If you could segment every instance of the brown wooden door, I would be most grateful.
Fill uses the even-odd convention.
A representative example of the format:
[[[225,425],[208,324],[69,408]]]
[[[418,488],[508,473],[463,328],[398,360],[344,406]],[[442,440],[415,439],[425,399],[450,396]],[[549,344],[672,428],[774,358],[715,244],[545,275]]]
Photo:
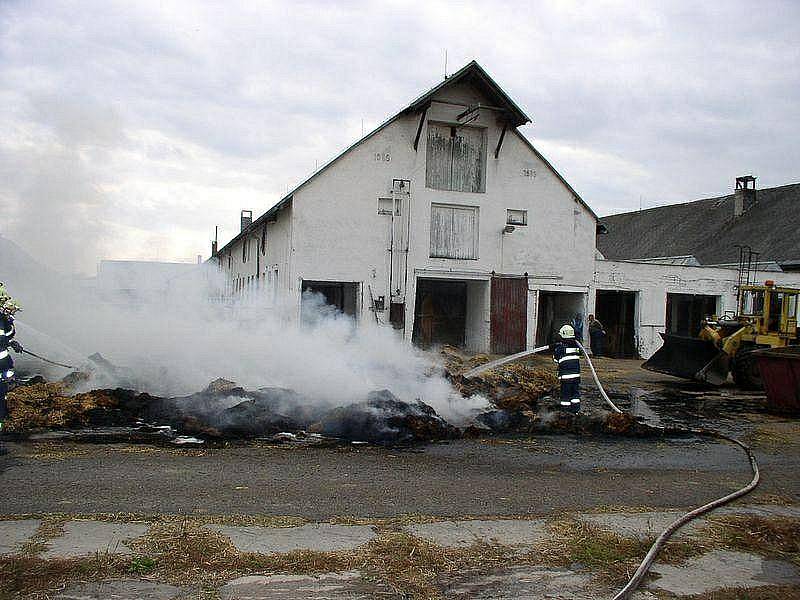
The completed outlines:
[[[511,354],[523,351],[526,347],[527,327],[527,308],[528,286],[526,277],[493,277],[491,281],[491,352],[497,354]]]

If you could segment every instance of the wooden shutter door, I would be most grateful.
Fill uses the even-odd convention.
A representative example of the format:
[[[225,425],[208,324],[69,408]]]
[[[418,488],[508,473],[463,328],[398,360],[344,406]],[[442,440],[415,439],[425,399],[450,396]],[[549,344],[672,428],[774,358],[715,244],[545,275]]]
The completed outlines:
[[[491,284],[491,352],[497,354],[512,354],[526,350],[527,334],[527,308],[528,286],[526,277],[492,277]]]

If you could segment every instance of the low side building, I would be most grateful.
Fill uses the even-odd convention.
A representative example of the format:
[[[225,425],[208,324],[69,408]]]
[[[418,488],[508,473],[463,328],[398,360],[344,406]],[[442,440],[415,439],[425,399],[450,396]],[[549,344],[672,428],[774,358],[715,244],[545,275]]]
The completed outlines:
[[[749,278],[754,284],[772,280],[781,285],[800,288],[800,274],[793,265],[800,264],[800,183],[757,191],[754,176],[736,177],[734,194],[601,218],[608,234],[598,237],[598,248],[602,257],[595,262],[596,315],[607,327],[609,352],[613,355],[650,357],[661,345],[660,332],[696,336],[702,319],[708,315],[735,312],[740,263],[750,269]]]
[[[683,265],[668,265],[634,261],[613,261],[601,259],[597,260],[593,287],[596,295],[595,313],[607,330],[607,353],[612,356],[649,358],[662,344],[660,333],[665,332],[693,337],[700,331],[702,319],[710,315],[736,312],[738,273],[737,269]],[[752,282],[761,283],[771,279],[780,285],[800,288],[800,273],[793,272],[757,271],[751,274]]]

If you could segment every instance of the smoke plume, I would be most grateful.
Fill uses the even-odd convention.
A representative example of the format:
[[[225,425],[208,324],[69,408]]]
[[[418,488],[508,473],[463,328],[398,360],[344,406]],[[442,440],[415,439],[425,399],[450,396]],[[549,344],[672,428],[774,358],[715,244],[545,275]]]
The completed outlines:
[[[262,289],[235,300],[221,298],[221,274],[211,266],[199,266],[193,272],[171,280],[168,292],[157,297],[105,296],[99,291],[79,287],[66,280],[27,282],[22,290],[9,290],[19,296],[25,310],[18,316],[19,341],[39,353],[70,364],[85,365],[86,357],[96,352],[121,369],[119,373],[97,370],[97,378],[89,383],[92,388],[132,384],[139,390],[162,396],[186,395],[203,389],[214,379],[226,378],[248,389],[270,386],[290,388],[321,406],[347,405],[364,399],[370,391],[386,388],[406,402],[421,399],[454,424],[460,424],[477,410],[488,406],[485,397],[463,398],[454,391],[433,354],[411,347],[393,330],[368,323],[357,326],[352,319],[326,306],[320,295],[305,295],[301,313],[308,318],[297,321],[297,304],[272,300],[273,296]],[[42,371],[41,363],[27,362],[27,367]]]

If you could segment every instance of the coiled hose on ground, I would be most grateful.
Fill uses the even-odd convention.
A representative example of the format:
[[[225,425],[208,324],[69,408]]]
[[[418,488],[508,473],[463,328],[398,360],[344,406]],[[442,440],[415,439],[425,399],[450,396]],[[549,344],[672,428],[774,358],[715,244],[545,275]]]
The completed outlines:
[[[743,449],[748,458],[753,475],[752,479],[748,485],[729,494],[690,511],[673,522],[659,535],[627,584],[614,596],[612,600],[627,600],[639,586],[663,547],[672,535],[680,528],[694,519],[719,507],[747,494],[757,487],[760,479],[758,464],[750,448],[740,441],[721,433],[706,429],[688,429],[659,427],[664,434],[688,433],[720,439],[736,444]],[[616,413],[622,412],[611,400],[600,382],[590,357],[583,346],[577,342],[587,360],[595,382],[602,397]]]

